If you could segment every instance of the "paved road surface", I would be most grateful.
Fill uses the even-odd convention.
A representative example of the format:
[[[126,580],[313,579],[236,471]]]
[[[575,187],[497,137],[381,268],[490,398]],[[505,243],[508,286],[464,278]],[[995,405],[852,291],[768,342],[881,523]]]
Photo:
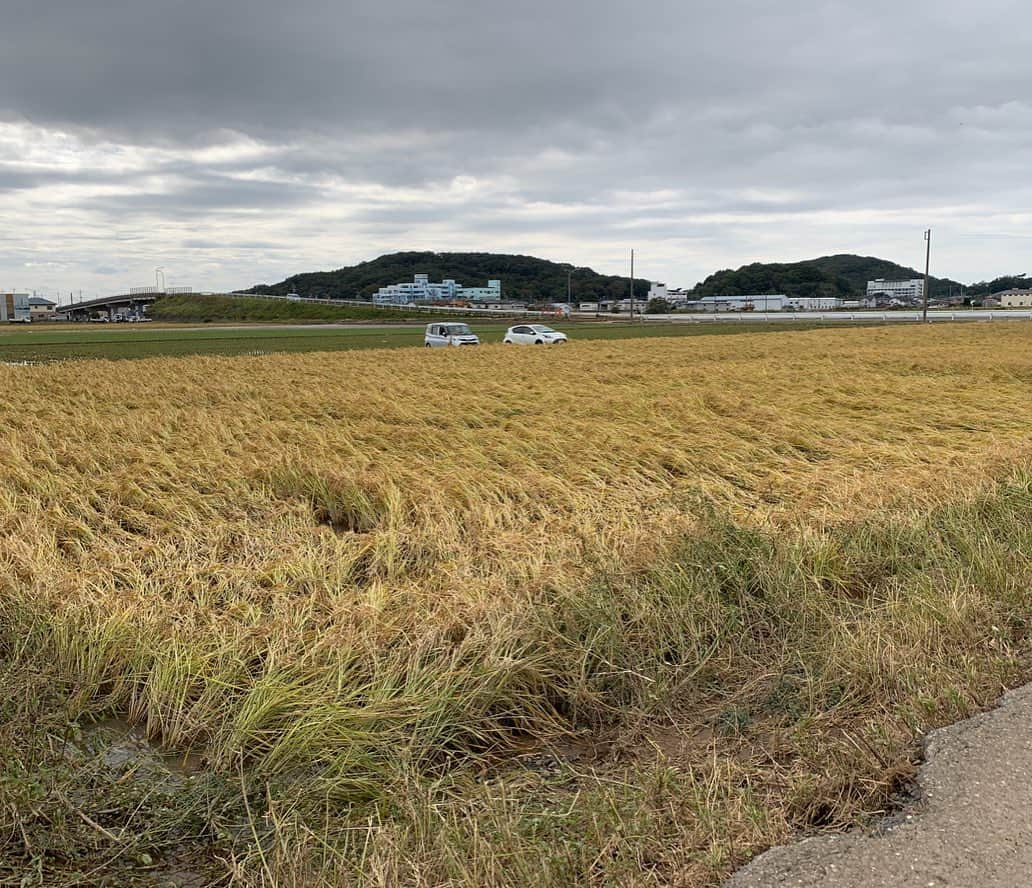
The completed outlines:
[[[806,322],[869,323],[915,322],[922,320],[922,311],[914,310],[838,310],[817,312],[791,311],[769,312],[724,312],[712,313],[698,312],[662,315],[646,315],[647,320],[675,320],[687,322],[706,323]],[[928,311],[928,320],[933,323],[960,321],[1032,320],[1032,311],[1019,309],[990,310],[970,309],[952,311],[947,309],[937,309]]]
[[[1032,885],[1032,689],[1031,685],[1005,695],[997,709],[928,735],[926,761],[918,776],[923,801],[894,824],[872,834],[859,831],[844,835],[820,837],[771,850],[741,870],[725,884],[725,888],[767,888],[771,886],[822,888],[1019,888]]]

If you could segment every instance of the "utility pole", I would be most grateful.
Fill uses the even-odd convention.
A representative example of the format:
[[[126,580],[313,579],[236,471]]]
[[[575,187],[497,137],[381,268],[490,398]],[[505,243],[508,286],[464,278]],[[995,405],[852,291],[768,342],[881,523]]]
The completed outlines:
[[[927,323],[929,292],[930,249],[931,239],[931,229],[929,229],[923,234],[926,241],[926,267],[924,279],[923,309],[922,322]]]
[[[634,251],[632,248],[631,252],[630,275],[630,320],[633,322],[635,306],[634,289]]]
[[[567,303],[567,316],[568,318],[572,311],[572,264],[568,269]]]

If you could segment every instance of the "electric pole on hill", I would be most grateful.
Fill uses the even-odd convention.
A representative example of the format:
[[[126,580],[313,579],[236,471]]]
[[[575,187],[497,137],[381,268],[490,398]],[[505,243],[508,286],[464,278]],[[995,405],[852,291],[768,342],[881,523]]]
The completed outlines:
[[[929,296],[929,280],[930,258],[931,229],[929,229],[923,234],[926,241],[926,267],[924,279],[923,310],[922,319],[923,323],[927,323],[928,304]]]

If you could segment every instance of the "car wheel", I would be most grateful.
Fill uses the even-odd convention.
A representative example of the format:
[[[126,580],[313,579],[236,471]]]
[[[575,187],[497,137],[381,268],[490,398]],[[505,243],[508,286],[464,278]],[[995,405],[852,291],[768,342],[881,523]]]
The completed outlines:
[[[535,345],[539,345],[543,344],[543,341],[539,339],[535,341]]]
[[[512,341],[508,339],[503,340],[503,344],[509,345],[512,344]]]
[[[430,343],[425,343],[425,347],[427,348],[431,348],[432,347]]]
[[[566,339],[558,339],[560,340],[556,340],[553,344],[557,344],[557,345],[566,343]]]

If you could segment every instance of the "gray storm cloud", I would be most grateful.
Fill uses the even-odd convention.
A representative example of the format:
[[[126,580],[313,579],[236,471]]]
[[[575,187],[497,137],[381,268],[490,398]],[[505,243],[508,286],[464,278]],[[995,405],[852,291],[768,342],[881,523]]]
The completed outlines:
[[[944,274],[967,279],[1023,269],[1029,188],[1023,173],[1032,139],[1032,109],[1026,96],[1032,65],[1024,37],[1032,12],[1018,2],[795,2],[541,2],[350,2],[239,0],[140,3],[6,0],[0,17],[0,287],[111,288],[111,269],[126,269],[128,287],[160,263],[199,287],[240,286],[403,249],[520,250],[618,272],[629,247],[638,248],[647,275],[686,285],[723,266],[854,250],[916,264],[923,227],[937,227]]]

